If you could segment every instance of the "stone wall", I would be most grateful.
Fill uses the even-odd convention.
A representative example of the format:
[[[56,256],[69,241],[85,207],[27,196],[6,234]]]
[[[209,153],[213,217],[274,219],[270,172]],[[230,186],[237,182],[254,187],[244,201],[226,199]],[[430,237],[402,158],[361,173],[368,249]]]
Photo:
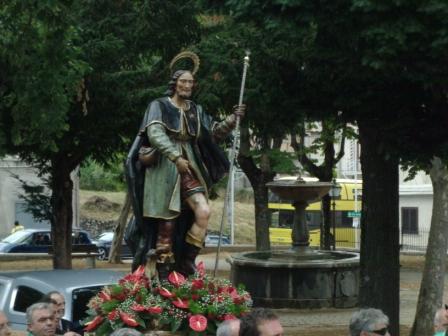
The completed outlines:
[[[89,232],[92,239],[94,237],[105,231],[113,231],[115,227],[116,223],[116,221],[115,220],[103,221],[94,219],[82,218],[81,217],[80,224],[80,228]]]

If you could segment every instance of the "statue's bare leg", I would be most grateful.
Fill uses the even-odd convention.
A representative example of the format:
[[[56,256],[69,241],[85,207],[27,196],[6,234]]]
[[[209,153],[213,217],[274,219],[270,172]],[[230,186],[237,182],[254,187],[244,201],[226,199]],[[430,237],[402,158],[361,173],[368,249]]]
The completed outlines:
[[[186,238],[185,251],[183,257],[183,261],[181,265],[181,272],[187,275],[193,274],[195,271],[195,261],[196,257],[203,246],[207,231],[210,214],[210,208],[207,199],[203,193],[195,193],[188,197],[185,201],[193,211],[195,217],[195,221],[190,229],[187,233]]]

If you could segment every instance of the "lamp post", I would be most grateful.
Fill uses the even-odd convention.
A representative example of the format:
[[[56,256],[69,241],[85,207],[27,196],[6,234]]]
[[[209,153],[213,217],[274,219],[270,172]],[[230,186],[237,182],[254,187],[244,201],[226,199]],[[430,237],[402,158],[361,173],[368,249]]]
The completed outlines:
[[[336,183],[336,179],[333,179],[331,187],[329,191],[329,196],[331,197],[332,201],[332,217],[333,237],[333,250],[337,249],[336,248],[336,220],[335,216],[336,212],[336,199],[340,197],[341,189],[342,189],[340,185]]]

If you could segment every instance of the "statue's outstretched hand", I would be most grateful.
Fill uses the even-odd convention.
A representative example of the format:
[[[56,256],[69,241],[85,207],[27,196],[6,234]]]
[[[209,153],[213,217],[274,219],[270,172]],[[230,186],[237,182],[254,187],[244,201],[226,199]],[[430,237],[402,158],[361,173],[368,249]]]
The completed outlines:
[[[245,104],[240,104],[242,105],[235,105],[233,108],[233,113],[235,116],[235,117],[240,119],[241,120],[242,120],[245,114],[246,106]]]

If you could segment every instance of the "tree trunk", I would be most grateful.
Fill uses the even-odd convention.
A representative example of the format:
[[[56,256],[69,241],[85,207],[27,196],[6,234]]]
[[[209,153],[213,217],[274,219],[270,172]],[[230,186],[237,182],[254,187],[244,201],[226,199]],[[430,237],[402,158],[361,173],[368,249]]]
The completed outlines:
[[[272,181],[275,174],[270,170],[269,159],[266,153],[262,154],[260,169],[256,166],[249,152],[250,147],[249,142],[249,133],[247,129],[241,127],[241,143],[240,152],[238,158],[238,163],[248,178],[250,182],[254,192],[255,218],[256,242],[256,247],[257,251],[270,250],[269,228],[271,221],[271,213],[268,207],[268,188],[266,187],[266,183]]]
[[[126,193],[125,201],[122,208],[120,215],[114,230],[114,235],[110,252],[109,263],[121,263],[121,250],[124,233],[126,225],[128,221],[129,213],[131,209],[131,198],[129,192]]]
[[[298,159],[305,170],[313,176],[317,177],[321,182],[332,182],[333,178],[333,170],[336,165],[344,155],[345,133],[343,130],[338,153],[336,156],[335,153],[334,143],[336,140],[336,132],[338,127],[331,119],[327,120],[323,119],[321,123],[322,127],[321,136],[322,143],[321,148],[324,159],[322,164],[318,165],[308,157],[305,147],[305,129],[303,124],[299,132],[300,142],[297,141],[295,132],[291,134],[291,144],[298,155]],[[320,247],[326,250],[330,250],[331,246],[335,239],[331,233],[333,215],[331,211],[331,197],[327,194],[322,199],[322,220],[320,238]],[[345,124],[342,128],[345,129]]]
[[[325,250],[330,250],[332,242],[330,229],[332,225],[331,220],[331,197],[327,194],[322,198],[323,228],[323,232],[321,236],[323,239],[323,244],[321,243],[322,248]]]
[[[52,194],[51,198],[52,216],[51,222],[52,240],[54,253],[53,260],[53,269],[72,269],[72,264],[71,252],[72,250],[72,222],[73,218],[72,201],[72,197],[73,183],[70,176],[71,170],[65,159],[57,158],[51,162],[51,184]]]
[[[448,171],[447,166],[442,163],[440,159],[436,157],[432,161],[432,166],[430,171],[430,175],[433,187],[433,206],[430,230],[423,274],[418,300],[415,318],[411,333],[411,336],[430,336],[434,334],[434,317],[437,309],[441,308],[443,299],[445,270],[446,268],[446,254],[448,242]]]
[[[361,156],[363,183],[363,195],[361,229],[362,228],[361,238],[360,281],[359,306],[379,308],[390,318],[390,335],[399,335],[399,232],[398,201],[399,189],[398,168],[398,156],[390,154],[390,147],[381,133],[382,126],[372,120],[358,122],[361,147]]]

